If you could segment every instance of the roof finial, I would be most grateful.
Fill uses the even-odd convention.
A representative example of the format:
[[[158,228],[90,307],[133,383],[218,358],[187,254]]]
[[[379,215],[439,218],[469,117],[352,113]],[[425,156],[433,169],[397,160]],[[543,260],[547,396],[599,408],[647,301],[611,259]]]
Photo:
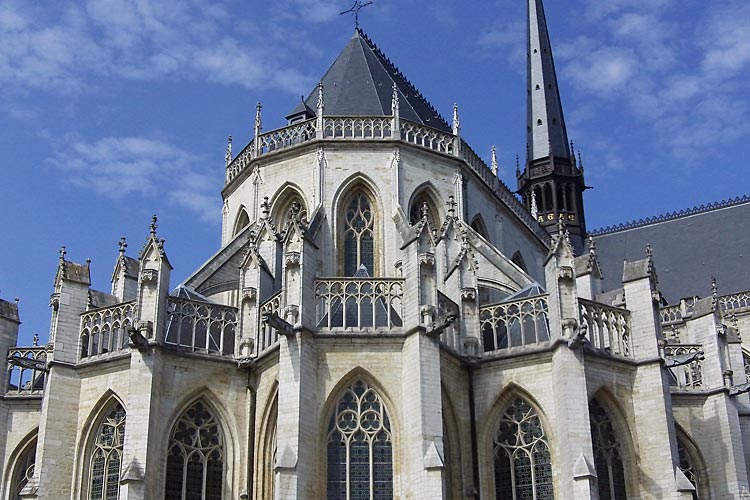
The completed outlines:
[[[493,145],[491,149],[491,169],[494,175],[497,177],[499,168],[498,167],[497,154],[496,147]]]
[[[158,223],[157,225],[158,220],[156,214],[154,214],[151,219],[151,222],[149,226],[150,229],[150,233],[151,237],[155,238],[157,233]]]
[[[453,116],[452,131],[454,135],[459,135],[460,133],[460,122],[458,110],[458,104],[454,102],[453,111]]]
[[[60,247],[59,254],[59,259],[61,263],[65,261],[65,257],[67,253],[66,251],[66,247],[64,245]]]
[[[589,253],[592,257],[596,255],[596,250],[595,248],[596,244],[593,235],[589,234],[587,240],[588,241]]]
[[[261,114],[262,106],[261,102],[259,101],[256,106],[256,111],[254,125],[255,132],[255,136],[256,138],[259,134],[262,127],[262,118]]]
[[[265,219],[267,219],[270,211],[269,200],[270,199],[266,196],[265,196],[262,203],[261,202],[261,207],[264,220]]]
[[[582,154],[580,150],[580,148],[577,153],[578,157],[578,166],[581,172],[583,172],[584,171],[584,167],[582,159]]]
[[[400,109],[398,90],[398,88],[395,82],[394,82],[392,86],[392,115],[395,116],[397,115]]]
[[[227,141],[227,146],[225,156],[225,162],[227,167],[229,166],[232,160],[232,137],[233,136],[229,135]]]
[[[564,215],[560,214],[557,221],[557,230],[559,235],[563,235],[565,231],[565,224]]]
[[[650,243],[649,242],[646,246],[646,255],[648,260],[651,261],[653,260],[653,249]]]
[[[120,256],[124,256],[126,250],[128,245],[127,245],[125,236],[122,236],[120,239],[118,244],[119,248],[119,254]]]
[[[321,113],[324,109],[324,94],[323,90],[324,88],[322,80],[318,83],[317,89],[318,87],[317,106],[318,112]]]
[[[516,176],[518,179],[521,175],[520,164],[520,159],[519,155],[516,155]]]
[[[538,220],[538,209],[536,197],[536,191],[532,191],[530,212],[532,217],[536,220]]]
[[[427,203],[423,201],[420,208],[421,216],[422,220],[427,220],[427,219],[429,215],[429,207]]]
[[[340,12],[339,15],[343,15],[351,13],[355,19],[355,29],[359,32],[359,11],[363,8],[367,6],[372,5],[373,1],[369,1],[363,4],[359,0],[355,0],[354,4],[350,9]]]
[[[36,332],[33,337],[33,346],[36,347],[39,345],[39,336]]]

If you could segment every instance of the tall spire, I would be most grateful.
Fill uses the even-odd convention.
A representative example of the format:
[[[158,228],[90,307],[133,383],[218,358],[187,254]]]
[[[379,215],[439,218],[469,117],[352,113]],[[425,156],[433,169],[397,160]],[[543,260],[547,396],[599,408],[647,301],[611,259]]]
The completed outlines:
[[[529,161],[551,156],[567,158],[571,156],[557,80],[549,35],[542,0],[528,0],[528,96],[527,100]]]

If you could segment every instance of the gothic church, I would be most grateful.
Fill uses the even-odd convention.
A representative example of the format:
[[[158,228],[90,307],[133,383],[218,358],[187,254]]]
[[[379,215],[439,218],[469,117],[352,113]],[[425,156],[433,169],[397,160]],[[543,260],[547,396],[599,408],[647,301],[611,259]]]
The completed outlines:
[[[227,147],[221,248],[178,285],[154,216],[142,250],[134,257],[122,240],[108,293],[91,288],[89,262],[75,263],[61,249],[51,300],[50,340],[18,347],[18,304],[0,299],[0,350],[8,355],[0,407],[0,495],[1,499],[174,500],[315,500],[470,499],[513,500],[750,499],[750,381],[744,333],[750,331],[749,267],[721,259],[713,275],[726,273],[727,279],[700,284],[675,247],[689,224],[720,224],[727,211],[748,214],[747,198],[596,232],[586,230],[584,167],[569,144],[542,0],[528,0],[528,155],[517,174],[517,194],[498,179],[495,155],[487,165],[462,136],[457,107],[448,123],[359,28],[309,96],[287,115],[287,127],[264,132],[258,105],[253,139],[236,155]],[[731,240],[712,252],[731,252]]]

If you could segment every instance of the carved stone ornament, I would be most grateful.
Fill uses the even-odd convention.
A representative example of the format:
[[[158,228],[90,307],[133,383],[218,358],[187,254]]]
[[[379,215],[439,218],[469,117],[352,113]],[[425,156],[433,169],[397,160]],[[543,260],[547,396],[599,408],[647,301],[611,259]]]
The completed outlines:
[[[56,311],[58,310],[60,302],[60,293],[52,293],[50,297],[50,300],[49,305]]]
[[[257,289],[254,287],[244,287],[242,291],[242,300],[245,301],[255,301],[257,297]]]
[[[661,304],[662,299],[661,292],[657,290],[653,291],[652,292],[652,301],[657,304]]]
[[[158,270],[154,269],[144,269],[142,272],[142,282],[148,284],[155,284],[158,280],[158,274],[159,276]]]
[[[299,306],[295,305],[287,305],[284,310],[285,317],[286,321],[292,325],[297,324],[299,316]]]
[[[428,252],[424,252],[419,254],[419,262],[421,266],[434,267],[436,262],[434,253]]]
[[[424,305],[420,307],[420,312],[422,319],[422,323],[426,326],[431,326],[433,322],[433,318],[435,307],[431,305]]]
[[[285,256],[285,262],[287,266],[293,266],[295,267],[300,265],[301,258],[300,252],[294,251],[288,251]]]
[[[466,287],[461,289],[461,299],[464,301],[476,301],[477,296],[476,289],[474,288]]]
[[[153,338],[153,325],[151,321],[139,321],[135,324],[137,329],[145,338],[149,339]]]
[[[558,269],[558,280],[565,281],[571,281],[574,279],[574,275],[573,268],[568,266],[564,266]]]
[[[479,340],[474,337],[466,337],[463,342],[464,348],[464,355],[472,357],[477,357],[479,352]]]
[[[243,338],[239,346],[239,352],[241,357],[249,357],[253,354],[255,344],[254,339],[250,338]]]

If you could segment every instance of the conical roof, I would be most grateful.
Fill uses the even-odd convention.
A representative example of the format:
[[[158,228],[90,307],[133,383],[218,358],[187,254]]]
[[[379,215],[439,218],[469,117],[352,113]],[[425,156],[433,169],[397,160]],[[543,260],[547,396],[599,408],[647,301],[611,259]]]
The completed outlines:
[[[339,55],[322,79],[325,106],[324,113],[328,116],[390,116],[394,82],[398,90],[400,116],[405,119],[449,132],[451,128],[448,123],[377,47],[361,29],[357,29],[349,42]],[[288,116],[292,116],[306,112],[306,108],[315,109],[317,105],[318,91],[316,86],[303,103],[299,104]]]

